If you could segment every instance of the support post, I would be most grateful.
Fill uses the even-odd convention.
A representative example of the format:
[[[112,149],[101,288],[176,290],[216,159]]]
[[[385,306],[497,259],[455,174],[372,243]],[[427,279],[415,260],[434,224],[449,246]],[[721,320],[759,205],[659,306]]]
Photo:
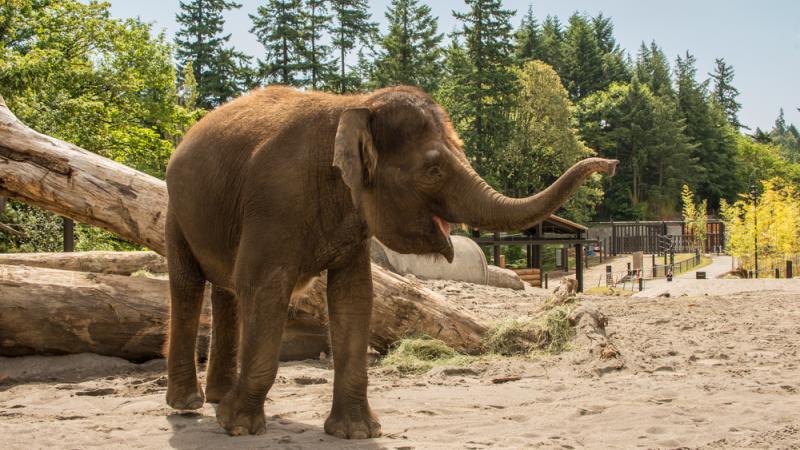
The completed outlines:
[[[494,245],[493,246],[493,264],[499,266],[500,254],[500,246],[496,244]],[[498,233],[494,233],[493,237],[495,241],[499,239],[499,235]]]
[[[63,244],[64,252],[74,252],[74,220],[64,217],[63,220]]]
[[[786,262],[785,275],[787,279],[791,279],[793,276],[793,268],[792,264],[793,264],[792,260],[786,260]]]
[[[652,274],[653,278],[656,278],[657,274],[656,261],[656,256],[654,252],[651,256],[652,256]]]
[[[614,224],[613,219],[611,221],[612,232],[612,236],[611,238],[612,242],[611,249],[612,256],[616,256],[617,254],[617,247],[616,249],[617,241],[616,243],[617,238],[617,234],[616,227]]]
[[[576,262],[576,273],[577,287],[576,292],[583,292],[584,282],[583,276],[584,272],[583,261],[584,257],[583,252],[583,244],[575,244]]]

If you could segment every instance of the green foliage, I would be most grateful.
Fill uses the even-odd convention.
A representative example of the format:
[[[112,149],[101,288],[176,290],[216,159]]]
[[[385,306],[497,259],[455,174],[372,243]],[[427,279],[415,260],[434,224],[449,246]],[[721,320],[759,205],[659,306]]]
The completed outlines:
[[[725,113],[728,121],[736,130],[740,129],[742,126],[738,119],[738,112],[742,105],[736,101],[739,91],[732,84],[734,76],[734,71],[733,67],[727,64],[723,59],[719,58],[715,60],[715,68],[713,73],[709,74],[713,80],[714,86],[712,94],[715,101],[722,109]]]
[[[765,179],[780,178],[800,184],[800,164],[788,162],[783,156],[782,147],[772,142],[766,143],[757,142],[747,136],[737,136],[736,155],[733,174],[738,181],[738,192],[749,192],[751,182]]]
[[[648,86],[641,84],[635,76],[631,84],[614,84],[607,90],[593,94],[580,103],[577,115],[582,126],[581,133],[589,146],[605,157],[620,159],[616,177],[603,179],[605,199],[600,211],[601,217],[620,219],[640,219],[667,213],[675,208],[674,204],[679,195],[681,186],[691,180],[691,148],[683,132],[684,128],[672,100],[654,95]]]
[[[642,43],[639,50],[634,70],[635,74],[641,82],[647,84],[651,91],[660,96],[674,97],[675,93],[672,84],[669,62],[663,52],[654,41],[648,46]]]
[[[509,116],[516,88],[515,77],[511,69],[513,63],[510,18],[514,12],[502,8],[500,0],[465,0],[468,7],[467,13],[454,13],[455,17],[464,24],[458,34],[465,39],[465,52],[455,51],[448,52],[448,56],[458,58],[458,68],[455,61],[448,62],[448,66],[455,71],[453,80],[445,86],[449,95],[441,97],[449,102],[445,105],[450,111],[457,129],[465,145],[465,151],[478,172],[491,182],[497,183],[497,155],[507,144],[511,127]]]
[[[63,250],[63,242],[62,219],[49,212],[19,202],[9,201],[4,212],[0,212],[0,222],[12,224],[15,229],[24,233],[24,237],[11,236],[5,233],[0,234],[0,253],[29,252],[47,252]]]
[[[581,159],[591,156],[595,153],[581,142],[573,126],[571,114],[573,106],[555,71],[549,66],[539,61],[530,61],[515,71],[519,88],[511,115],[513,126],[509,143],[499,155],[498,176],[501,189],[506,193],[517,196],[528,196],[547,187],[572,165]],[[598,177],[580,187],[578,192],[564,207],[563,214],[572,220],[585,221],[590,220],[591,212],[602,197]]]
[[[554,68],[558,74],[563,74],[563,69],[564,51],[563,47],[564,33],[560,20],[555,16],[548,15],[543,23],[541,35],[539,41],[540,46],[533,51],[533,58],[541,60]]]
[[[177,58],[181,68],[191,61],[198,92],[198,104],[204,108],[212,108],[234,97],[253,84],[253,74],[249,66],[249,57],[226,46],[231,34],[223,35],[224,19],[222,13],[228,10],[241,8],[241,4],[224,0],[190,0],[180,2],[181,11],[176,16],[176,20],[182,27],[176,32]]]
[[[566,86],[571,98],[577,101],[592,93],[603,89],[608,85],[603,75],[603,55],[589,20],[585,17],[576,13],[570,17],[563,46],[564,56],[563,76]]]
[[[770,133],[765,133],[757,129],[757,135],[760,131],[760,141],[766,143],[772,143],[776,145],[780,148],[780,152],[783,158],[791,163],[800,163],[800,133],[794,124],[787,125],[785,121],[783,108],[781,108],[773,129]]]
[[[710,205],[716,208],[721,198],[730,199],[736,195],[737,180],[728,173],[733,166],[736,150],[736,131],[729,122],[725,112],[719,104],[709,98],[707,81],[700,83],[696,81],[695,58],[687,52],[684,57],[678,57],[676,64],[677,101],[680,114],[686,124],[686,134],[694,146],[693,155],[697,160],[696,189],[698,195],[709,200]]]
[[[328,82],[331,89],[341,94],[357,90],[363,80],[355,72],[347,68],[346,59],[349,53],[360,43],[365,46],[372,46],[377,34],[377,24],[371,22],[367,2],[363,0],[331,0],[332,21],[330,27],[332,45],[336,52],[338,71],[331,74]]]
[[[380,39],[381,50],[374,63],[376,67],[373,76],[376,86],[381,87],[396,85],[416,85],[429,92],[437,88],[441,71],[443,52],[440,45],[444,35],[437,32],[437,18],[433,17],[429,6],[419,4],[417,0],[393,0],[386,13],[389,26],[388,33]]]
[[[320,87],[324,81],[329,78],[331,73],[335,70],[334,63],[331,59],[331,47],[323,42],[323,37],[329,30],[329,23],[332,17],[329,13],[328,6],[328,0],[306,0],[305,8],[303,14],[305,22],[303,35],[304,41],[302,50],[305,60],[304,68],[307,74],[307,80],[306,85],[314,89]]]
[[[519,27],[514,36],[515,42],[515,59],[521,64],[536,59],[540,59],[538,52],[541,46],[540,40],[542,32],[533,11],[532,5],[529,5],[527,12],[523,18]]]
[[[552,66],[561,77],[573,101],[579,100],[593,93],[606,88],[613,82],[629,81],[630,75],[624,53],[613,37],[613,25],[610,19],[600,14],[593,18],[576,13],[570,17],[567,28],[563,30],[557,17],[548,16],[540,29],[530,8],[516,34],[516,58],[520,63],[532,59],[538,59]]]
[[[75,0],[30,1],[18,1],[16,14],[3,15],[0,55],[0,92],[19,119],[39,131],[69,142],[157,177],[163,177],[167,161],[175,143],[197,116],[179,104],[171,48],[162,34],[154,35],[149,25],[133,19],[119,20],[110,18],[108,3],[84,4]],[[10,206],[7,220],[31,228],[28,240],[6,243],[16,250],[51,250],[61,245],[61,219],[53,215],[19,206]]]
[[[265,5],[259,6],[255,15],[248,15],[254,23],[250,33],[254,33],[266,51],[266,59],[258,61],[260,77],[268,82],[277,82],[287,85],[301,85],[299,73],[304,67],[304,28],[303,5],[302,0],[268,0]]]

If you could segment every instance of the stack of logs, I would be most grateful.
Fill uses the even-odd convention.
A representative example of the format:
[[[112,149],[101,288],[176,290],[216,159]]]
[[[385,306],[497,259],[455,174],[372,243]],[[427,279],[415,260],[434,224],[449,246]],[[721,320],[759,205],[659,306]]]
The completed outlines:
[[[519,277],[523,281],[528,282],[531,286],[540,287],[542,286],[541,269],[535,268],[528,268],[524,269],[512,269]]]

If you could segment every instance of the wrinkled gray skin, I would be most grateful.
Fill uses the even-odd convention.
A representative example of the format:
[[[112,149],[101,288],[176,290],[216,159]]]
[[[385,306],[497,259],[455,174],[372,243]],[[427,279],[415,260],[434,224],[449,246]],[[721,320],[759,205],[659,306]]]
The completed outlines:
[[[169,204],[166,229],[171,291],[171,316],[168,357],[168,404],[177,409],[199,409],[205,400],[218,403],[217,420],[231,436],[265,432],[264,400],[276,376],[281,337],[291,296],[303,290],[321,271],[328,269],[328,310],[335,371],[333,405],[324,427],[327,433],[344,438],[366,438],[380,436],[380,425],[368,405],[366,352],[373,295],[369,254],[369,238],[374,235],[395,251],[406,253],[440,253],[452,260],[448,223],[464,223],[483,229],[523,229],[534,225],[557,209],[594,172],[613,174],[617,161],[592,158],[577,163],[545,191],[525,199],[509,199],[491,189],[470,167],[445,112],[424,93],[409,87],[388,88],[367,95],[339,96],[274,87],[252,93],[214,110],[191,129],[171,159],[167,173]],[[212,283],[213,326],[205,396],[196,375],[195,346],[205,281]]]

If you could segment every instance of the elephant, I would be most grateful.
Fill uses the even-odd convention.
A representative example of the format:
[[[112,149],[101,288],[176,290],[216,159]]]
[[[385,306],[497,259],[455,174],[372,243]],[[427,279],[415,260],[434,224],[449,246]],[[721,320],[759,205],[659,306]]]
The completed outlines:
[[[229,435],[262,434],[265,430],[264,400],[277,375],[280,342],[291,297],[298,295],[322,272],[327,270],[327,297],[334,375],[332,407],[323,427],[327,434],[350,439],[378,437],[382,429],[367,399],[367,345],[373,296],[369,246],[372,235],[399,253],[440,254],[452,262],[450,223],[461,223],[487,230],[519,230],[535,225],[558,209],[593,172],[613,174],[618,161],[591,157],[573,165],[547,189],[525,199],[509,199],[491,188],[472,168],[447,113],[429,95],[414,87],[398,86],[358,95],[336,95],[277,86],[259,89],[220,106],[193,125],[172,155],[166,173],[169,197],[165,229],[171,298],[170,309],[167,404],[176,409],[198,409],[206,401],[217,404],[216,417]],[[206,281],[212,284],[212,331],[205,393],[198,384],[195,345]]]

